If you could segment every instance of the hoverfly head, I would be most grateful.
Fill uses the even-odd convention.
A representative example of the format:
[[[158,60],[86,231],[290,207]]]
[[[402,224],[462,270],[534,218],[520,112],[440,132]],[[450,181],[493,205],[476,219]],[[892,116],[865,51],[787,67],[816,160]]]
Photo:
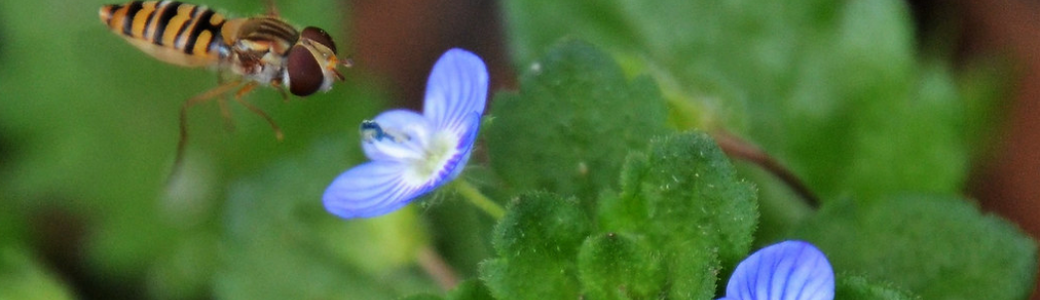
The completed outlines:
[[[299,96],[307,96],[319,91],[327,91],[331,88],[333,81],[344,79],[337,69],[341,61],[336,57],[337,51],[334,41],[324,30],[314,27],[306,27],[300,34],[300,38],[288,53],[285,74],[285,84],[292,94]]]

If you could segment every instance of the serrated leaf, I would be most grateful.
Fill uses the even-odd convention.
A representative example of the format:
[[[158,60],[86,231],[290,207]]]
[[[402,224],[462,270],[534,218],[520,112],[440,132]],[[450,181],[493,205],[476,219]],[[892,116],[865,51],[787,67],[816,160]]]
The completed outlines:
[[[835,290],[835,299],[850,300],[905,300],[918,299],[901,290],[894,288],[890,286],[872,283],[863,277],[850,275],[840,275],[836,277]]]
[[[585,296],[589,299],[656,299],[665,284],[665,278],[660,258],[644,240],[625,234],[608,233],[592,237],[586,240],[582,247],[578,257],[578,266],[585,292]]]
[[[811,241],[827,254],[837,272],[854,272],[874,281],[891,282],[926,299],[1024,299],[1032,292],[1037,266],[1037,244],[1011,224],[995,216],[982,214],[965,200],[958,197],[930,196],[902,196],[864,202],[855,202],[848,200],[827,205],[798,231],[797,236]]]
[[[649,78],[641,77],[630,81],[626,79],[619,66],[606,54],[583,42],[567,41],[556,46],[544,57],[530,67],[521,78],[519,94],[500,93],[492,105],[493,122],[486,130],[486,140],[491,165],[501,178],[517,190],[545,190],[563,195],[574,195],[588,205],[604,189],[615,188],[622,161],[630,149],[643,149],[649,137],[664,132],[666,119],[664,103],[655,84]]]
[[[590,221],[575,199],[562,197],[548,193],[541,192],[522,195],[510,203],[505,216],[496,227],[492,242],[499,257],[482,264],[481,277],[495,298],[504,300],[521,299],[577,299],[581,291],[578,279],[576,259],[581,242],[588,236],[590,229]]]
[[[644,235],[653,249],[659,251],[662,260],[666,261],[670,295],[679,299],[702,299],[714,295],[714,285],[720,266],[735,266],[749,251],[758,215],[754,187],[750,184],[737,178],[733,167],[711,138],[703,133],[682,133],[654,139],[646,155],[634,155],[627,161],[623,174],[621,195],[615,198],[608,198],[601,203],[600,222],[605,232],[625,232]]]

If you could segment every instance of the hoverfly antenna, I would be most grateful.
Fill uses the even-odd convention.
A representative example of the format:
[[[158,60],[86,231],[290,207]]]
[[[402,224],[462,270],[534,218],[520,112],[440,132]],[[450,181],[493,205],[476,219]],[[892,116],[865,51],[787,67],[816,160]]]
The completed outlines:
[[[338,81],[345,81],[345,77],[339,71],[335,69],[331,69],[335,77]]]

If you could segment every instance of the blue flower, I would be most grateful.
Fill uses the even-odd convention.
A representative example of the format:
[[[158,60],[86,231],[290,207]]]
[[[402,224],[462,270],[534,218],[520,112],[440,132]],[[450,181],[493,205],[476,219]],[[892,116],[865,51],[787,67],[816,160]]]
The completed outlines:
[[[451,49],[441,56],[434,66],[428,80],[423,114],[405,110],[391,110],[361,124],[362,147],[370,161],[348,170],[337,177],[326,190],[323,196],[323,203],[328,211],[342,218],[375,217],[394,211],[406,205],[416,198],[456,178],[468,161],[475,141],[486,102],[489,77],[485,65],[481,59],[472,53],[459,49]]]
[[[753,254],[738,265],[728,283],[725,297],[718,300],[833,300],[835,287],[833,271],[825,255],[810,243],[799,241],[785,241],[762,249]]]

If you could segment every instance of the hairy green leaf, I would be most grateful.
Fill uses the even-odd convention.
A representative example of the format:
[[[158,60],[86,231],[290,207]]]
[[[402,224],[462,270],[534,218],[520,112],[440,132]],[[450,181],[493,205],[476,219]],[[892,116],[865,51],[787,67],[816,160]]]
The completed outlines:
[[[586,296],[590,299],[656,299],[665,284],[665,279],[661,259],[644,240],[625,234],[608,233],[592,237],[586,240],[582,247],[578,257],[578,266]]]
[[[573,198],[565,198],[552,194],[541,192],[530,194],[523,194],[510,204],[505,217],[496,227],[492,242],[499,257],[482,264],[481,277],[495,298],[504,300],[521,299],[577,299],[581,291],[577,271],[577,258],[579,247],[590,231],[590,221],[584,211]]]
[[[605,199],[601,204],[600,221],[605,232],[623,232],[642,235],[667,263],[667,274],[670,284],[668,294],[679,299],[700,299],[714,295],[716,277],[721,266],[735,266],[749,251],[758,215],[755,191],[752,185],[736,177],[733,166],[711,138],[702,133],[685,133],[654,139],[646,155],[634,155],[629,158],[623,173],[621,196]]]
[[[665,105],[653,80],[643,77],[628,81],[619,67],[609,56],[589,45],[578,41],[568,41],[556,46],[545,56],[531,65],[520,79],[521,87],[519,93],[500,93],[494,102],[490,113],[495,117],[486,130],[487,144],[491,165],[506,182],[518,190],[540,189],[565,195],[575,195],[587,205],[605,189],[615,188],[622,163],[629,149],[644,149],[649,137],[665,132]]]
[[[828,205],[800,229],[797,235],[816,244],[829,258],[836,272],[852,272],[865,275],[867,279],[880,282],[891,282],[926,299],[1025,299],[1034,288],[1037,265],[1037,244],[1011,224],[995,216],[982,214],[964,199],[957,197],[929,196],[901,196],[865,202],[842,201]]]

